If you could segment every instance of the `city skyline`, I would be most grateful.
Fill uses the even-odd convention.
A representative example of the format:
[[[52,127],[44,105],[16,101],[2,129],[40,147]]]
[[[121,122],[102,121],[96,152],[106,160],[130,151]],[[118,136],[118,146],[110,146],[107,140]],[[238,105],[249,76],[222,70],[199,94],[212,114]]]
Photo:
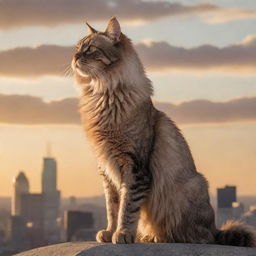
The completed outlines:
[[[59,221],[61,217],[61,210],[60,206],[61,198],[61,193],[58,189],[57,167],[57,163],[55,159],[51,157],[43,157],[43,167],[41,173],[41,189],[40,193],[34,193],[30,191],[30,183],[24,171],[20,171],[18,175],[13,180],[13,195],[11,199],[12,203],[12,208],[9,222],[10,227],[9,231],[5,230],[5,240],[9,242],[11,247],[17,251],[20,251],[49,244],[58,243],[61,241],[61,226]]]
[[[4,15],[0,22],[0,175],[1,184],[0,196],[12,196],[12,179],[20,169],[25,170],[31,184],[31,191],[40,192],[41,159],[45,154],[45,143],[51,141],[53,148],[53,155],[58,160],[60,173],[59,186],[65,198],[73,195],[81,197],[91,197],[103,194],[102,184],[97,169],[95,158],[80,124],[76,107],[79,91],[71,77],[64,77],[64,71],[70,60],[75,43],[86,34],[85,22],[87,21],[95,28],[103,31],[109,18],[115,14],[121,23],[122,31],[131,38],[145,66],[148,76],[152,80],[155,90],[153,99],[157,107],[168,113],[181,129],[190,146],[198,171],[204,174],[209,182],[210,192],[214,195],[216,187],[235,184],[242,195],[256,195],[256,161],[255,157],[256,149],[256,68],[256,2],[248,0],[227,0],[203,1],[199,0],[129,1],[129,5],[124,1],[115,0],[97,1],[80,0],[70,7],[70,1],[63,0],[63,5],[58,8],[58,1],[52,0],[48,2],[38,0],[29,8],[31,2],[26,0],[22,4],[16,0],[12,2],[18,8],[9,8],[9,0],[2,0],[1,5]],[[57,7],[59,15],[54,15]],[[23,10],[17,14],[16,9]],[[96,13],[99,8],[102,14]]]
[[[42,160],[50,158],[56,159],[48,147],[49,142],[47,142],[46,154],[44,156],[40,156],[40,162],[37,174],[33,172],[34,176],[33,182],[29,183],[30,191],[34,193],[38,193],[42,191],[42,184],[40,178],[42,174],[42,166],[41,164]],[[93,164],[95,164],[95,169],[91,171],[92,179],[95,179],[96,182],[90,186],[93,187],[98,186],[98,194],[92,193],[93,194],[65,193],[63,194],[65,198],[72,196],[80,197],[84,197],[103,196],[103,191],[102,187],[101,178],[97,175],[98,170],[96,164],[96,159],[95,161],[92,151],[90,156]],[[209,183],[210,189],[210,194],[213,196],[217,196],[215,192],[218,187],[226,185],[233,185],[237,186],[236,179],[232,179],[231,177],[227,176],[223,176],[220,182],[217,180],[214,188],[211,183],[211,180],[207,177]],[[24,168],[20,168],[15,175],[16,175],[20,172],[24,172],[29,181],[31,179]],[[2,195],[0,193],[0,197],[11,196],[12,194],[12,186],[8,188],[11,192],[10,194]],[[59,183],[59,188],[61,191],[65,191],[64,184]],[[241,195],[246,196],[252,196],[256,194],[252,193],[240,193]],[[59,174],[58,180],[61,181],[62,179],[62,174],[60,169]],[[84,180],[81,180],[81,184],[80,182],[79,185],[84,183]],[[12,184],[14,176],[9,183]],[[215,139],[213,139],[212,143],[216,143]],[[61,162],[59,162],[59,165],[62,166]],[[215,152],[213,153],[217,154],[220,152]],[[252,185],[254,185],[254,181],[252,181]],[[216,174],[212,173],[213,177]],[[242,188],[238,186],[239,190]],[[191,127],[195,129],[197,127]],[[79,181],[80,177],[77,177]],[[248,187],[248,183],[245,185]],[[76,190],[78,188],[75,186]],[[86,174],[86,171],[83,173]],[[232,155],[229,156],[232,157]],[[199,132],[201,131],[196,131]],[[82,153],[84,152],[79,152]]]
[[[2,223],[9,222],[9,229],[5,228],[5,225],[0,226],[0,246],[3,251],[6,251],[7,255],[13,255],[12,253],[19,252],[40,246],[44,246],[54,243],[59,243],[73,241],[94,241],[97,230],[105,228],[106,224],[106,216],[104,204],[104,200],[96,202],[95,200],[82,200],[75,197],[71,197],[68,202],[62,200],[62,206],[59,212],[59,217],[55,216],[52,220],[59,224],[56,226],[52,224],[50,233],[44,232],[46,226],[41,223],[51,222],[51,215],[46,214],[48,206],[46,196],[56,191],[57,185],[57,176],[52,179],[48,179],[49,175],[55,176],[57,163],[53,158],[44,158],[44,166],[42,174],[42,194],[38,193],[31,193],[29,190],[29,181],[22,171],[17,177],[14,189],[20,191],[20,207],[21,211],[11,215],[10,213],[3,215],[4,209],[0,207],[1,219]],[[217,187],[217,204],[215,208],[217,228],[219,228],[228,220],[240,220],[256,228],[256,200],[250,202],[240,199],[236,186],[225,185],[225,187]],[[52,236],[53,231],[60,233],[54,240],[49,240]]]

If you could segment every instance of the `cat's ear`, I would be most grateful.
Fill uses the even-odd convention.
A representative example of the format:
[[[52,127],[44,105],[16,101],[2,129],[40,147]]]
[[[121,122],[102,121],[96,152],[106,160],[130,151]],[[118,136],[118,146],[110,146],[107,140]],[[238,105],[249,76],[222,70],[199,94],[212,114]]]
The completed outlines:
[[[115,18],[117,17],[112,17],[110,20],[106,29],[105,32],[109,38],[110,38],[115,41],[119,41],[121,33],[121,28],[119,23],[117,19]]]
[[[86,22],[88,34],[98,33],[97,32],[97,30],[96,30],[92,27]]]

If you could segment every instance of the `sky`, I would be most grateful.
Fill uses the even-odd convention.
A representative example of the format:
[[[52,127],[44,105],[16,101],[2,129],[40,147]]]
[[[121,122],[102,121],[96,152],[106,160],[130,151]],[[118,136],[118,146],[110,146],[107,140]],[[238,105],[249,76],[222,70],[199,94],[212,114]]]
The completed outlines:
[[[86,34],[85,22],[88,22],[97,29],[103,32],[110,17],[115,15],[121,24],[122,32],[131,38],[147,72],[148,77],[152,80],[155,92],[153,98],[156,106],[167,113],[181,129],[191,148],[198,170],[204,174],[208,180],[211,194],[215,194],[216,188],[226,184],[237,185],[239,195],[256,195],[256,51],[256,2],[252,0],[210,0],[206,1],[194,0],[133,0],[129,1],[121,0],[23,0],[1,0],[0,6],[0,196],[10,196],[13,192],[12,181],[21,169],[25,172],[30,182],[31,192],[40,192],[41,185],[42,158],[46,156],[46,144],[51,143],[51,156],[55,157],[58,163],[58,186],[64,197],[73,196],[94,196],[103,194],[101,181],[96,168],[97,164],[89,144],[81,127],[77,110],[79,91],[71,77],[65,77],[65,68],[69,65],[76,42]]]

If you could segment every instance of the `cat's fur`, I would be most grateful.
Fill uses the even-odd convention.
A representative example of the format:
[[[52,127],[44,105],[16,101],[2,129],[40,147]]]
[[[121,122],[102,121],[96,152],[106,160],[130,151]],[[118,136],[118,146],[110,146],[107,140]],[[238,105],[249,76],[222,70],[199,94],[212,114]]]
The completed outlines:
[[[217,230],[214,221],[214,213],[209,201],[207,180],[197,171],[189,148],[179,129],[164,113],[156,110],[151,101],[152,89],[151,83],[146,76],[142,65],[129,39],[121,32],[119,22],[112,17],[105,32],[98,32],[88,25],[90,33],[78,43],[77,50],[72,63],[76,78],[81,87],[80,110],[83,124],[89,139],[92,143],[100,164],[100,171],[103,177],[107,208],[108,226],[106,230],[98,231],[97,242],[130,243],[135,241],[154,242],[215,243],[245,246],[256,246],[256,240],[254,231],[243,224],[234,222],[229,224],[224,231]]]

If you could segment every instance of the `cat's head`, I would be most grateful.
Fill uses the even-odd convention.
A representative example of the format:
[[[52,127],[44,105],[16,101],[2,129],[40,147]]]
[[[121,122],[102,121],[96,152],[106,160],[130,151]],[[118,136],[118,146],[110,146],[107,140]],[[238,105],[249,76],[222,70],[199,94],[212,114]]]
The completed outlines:
[[[88,24],[88,33],[83,39],[79,41],[76,47],[76,52],[73,58],[72,63],[72,67],[76,75],[83,79],[90,78],[96,79],[102,76],[104,76],[108,73],[113,71],[115,67],[119,66],[121,61],[124,56],[125,51],[124,46],[129,40],[122,34],[119,22],[115,17],[111,18],[105,31],[106,32],[98,32]]]
[[[101,32],[97,31],[88,24],[88,34],[78,42],[75,54],[72,61],[72,67],[79,84],[91,84],[102,89],[106,88],[107,84],[105,81],[111,81],[108,86],[118,86],[118,84],[139,84],[143,83],[144,75],[143,77],[144,71],[139,59],[133,47],[131,42],[121,31],[120,25],[117,19],[113,16],[110,20],[105,31]]]

